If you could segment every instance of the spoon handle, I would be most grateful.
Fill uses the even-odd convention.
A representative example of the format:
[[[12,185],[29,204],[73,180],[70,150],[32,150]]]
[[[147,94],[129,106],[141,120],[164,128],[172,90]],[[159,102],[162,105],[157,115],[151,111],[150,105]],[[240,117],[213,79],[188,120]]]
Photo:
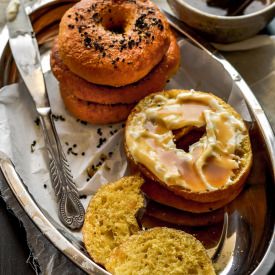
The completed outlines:
[[[47,112],[39,115],[39,116],[43,131],[45,142],[46,147],[48,151],[49,159],[49,165],[50,175],[52,183],[58,202],[58,211],[59,217],[62,223],[67,227],[73,229],[79,229],[83,225],[85,212],[79,198],[78,192],[74,183],[68,163],[59,140],[53,120],[51,111]]]
[[[238,5],[236,9],[229,11],[228,12],[227,16],[234,16],[241,15],[243,12],[254,0],[247,0],[243,1],[240,5]]]

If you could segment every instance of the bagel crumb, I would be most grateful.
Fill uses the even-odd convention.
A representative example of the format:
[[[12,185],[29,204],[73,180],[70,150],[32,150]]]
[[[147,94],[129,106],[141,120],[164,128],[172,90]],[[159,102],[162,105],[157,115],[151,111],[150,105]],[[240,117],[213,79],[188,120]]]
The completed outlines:
[[[143,182],[142,178],[135,176],[125,177],[115,182],[101,186],[90,202],[85,215],[84,225],[82,229],[84,243],[87,250],[90,255],[96,262],[104,265],[107,261],[109,256],[113,249],[119,245],[129,237],[139,231],[140,229],[136,219],[136,214],[140,208],[144,206],[144,198],[140,191],[140,187]]]

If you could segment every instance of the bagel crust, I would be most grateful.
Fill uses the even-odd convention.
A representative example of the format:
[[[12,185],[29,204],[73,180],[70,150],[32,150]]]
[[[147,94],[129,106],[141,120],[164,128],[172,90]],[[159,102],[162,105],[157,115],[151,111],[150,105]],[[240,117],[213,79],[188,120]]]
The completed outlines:
[[[171,32],[170,37],[171,42],[168,50],[162,60],[151,72],[138,82],[121,87],[113,87],[98,85],[94,84],[83,79],[70,71],[66,65],[62,61],[59,55],[57,39],[55,42],[52,49],[51,58],[51,64],[52,72],[59,81],[63,83],[63,86],[69,87],[73,94],[79,99],[96,103],[104,104],[133,103],[138,101],[151,93],[161,91],[165,86],[167,81],[176,71],[178,69],[180,52],[176,38]]]
[[[193,213],[205,213],[213,211],[219,209],[223,207],[229,203],[237,197],[242,189],[242,188],[234,190],[234,192],[230,192],[227,197],[227,198],[222,200],[218,200],[214,202],[205,202],[203,203],[185,199],[184,197],[176,195],[175,193],[164,187],[158,183],[150,180],[145,180],[145,182],[142,186],[141,189],[145,194],[148,197],[152,200],[161,204],[180,210]]]
[[[75,74],[95,84],[113,86],[118,87],[127,85],[138,81],[144,77],[160,62],[167,51],[170,43],[169,25],[165,17],[159,10],[155,4],[148,0],[82,0],[76,4],[66,12],[61,20],[58,39],[60,56],[64,63]]]
[[[252,161],[252,154],[250,141],[248,132],[239,114],[229,105],[219,98],[211,94],[193,91],[177,90],[170,90],[148,96],[144,99],[134,108],[129,116],[126,124],[125,141],[125,147],[127,156],[131,163],[139,169],[143,175],[152,180],[157,182],[170,190],[176,194],[185,198],[185,199],[200,202],[214,202],[226,200],[233,194],[238,194],[242,189],[251,167]],[[208,98],[217,108],[221,108],[219,112],[217,111],[214,112],[206,109],[206,114],[209,118],[212,112],[215,119],[219,122],[215,117],[220,112],[226,115],[226,119],[221,127],[230,121],[230,123],[234,123],[232,127],[238,127],[233,129],[238,129],[234,138],[230,143],[226,143],[222,146],[229,146],[220,148],[220,140],[214,144],[211,138],[208,144],[212,144],[210,148],[216,148],[221,155],[217,155],[218,158],[226,156],[225,163],[227,164],[229,159],[230,167],[223,181],[221,181],[219,175],[212,172],[213,184],[209,189],[209,184],[204,186],[202,185],[202,181],[198,181],[198,176],[202,177],[206,174],[198,174],[197,178],[192,177],[196,181],[190,181],[190,175],[187,174],[187,178],[178,172],[179,176],[173,177],[171,182],[159,177],[152,171],[154,171],[148,164],[155,165],[154,159],[151,158],[152,152],[148,159],[147,158],[147,165],[133,156],[134,148],[138,149],[137,154],[144,154],[143,161],[146,157],[146,151],[142,152],[140,146],[133,145],[130,141],[130,134],[133,138],[147,136],[146,132],[140,134],[135,126],[137,125],[134,121],[139,121],[138,127],[141,125],[148,125],[147,130],[153,127],[149,124],[143,124],[142,121],[145,115],[148,106],[154,106],[155,99],[168,98],[184,98],[184,94],[191,95],[198,95],[198,98]],[[195,148],[201,147],[203,143],[210,137],[209,133],[217,128],[206,125],[206,134],[200,138],[201,139],[188,147],[192,150]],[[171,141],[168,143],[171,138],[169,132],[166,136],[167,148],[175,148],[173,150],[180,150],[179,154],[185,158],[187,152],[181,149],[176,149],[175,145],[171,145]],[[158,170],[161,171],[166,171],[171,174],[171,170],[175,168],[166,162],[170,168],[165,168],[168,166],[159,166],[166,170]],[[157,121],[156,114],[156,109],[149,114],[153,117],[154,121]],[[207,153],[205,160],[208,160],[208,155],[213,162],[211,151],[206,151]],[[192,157],[192,161],[197,159],[202,160],[198,157],[194,157],[188,153],[189,154],[188,158]],[[190,173],[200,173],[197,171],[206,171],[204,170],[195,170],[198,168],[192,168],[194,172]],[[204,118],[200,115],[200,122],[201,124],[205,123]],[[168,130],[165,128],[158,128],[165,132],[160,132],[161,135]],[[202,162],[203,166],[201,167],[209,167],[207,162]],[[174,123],[176,118],[170,120],[170,123]],[[226,154],[226,150],[230,150],[230,155]],[[187,99],[192,103],[192,96]],[[155,134],[151,135],[149,132],[149,134],[153,139]],[[157,106],[162,106],[158,101]],[[189,127],[184,127],[185,132]],[[223,159],[220,165],[224,165]],[[152,146],[147,148],[151,151]],[[143,118],[138,117],[140,113]],[[197,167],[195,164],[190,167]],[[164,110],[161,114],[166,114]],[[177,120],[177,124],[182,122]],[[163,106],[167,106],[166,102]],[[159,127],[157,123],[155,126]],[[199,123],[197,121],[193,123]]]
[[[112,105],[100,104],[84,101],[75,97],[70,90],[70,86],[60,83],[60,92],[65,106],[68,111],[75,117],[81,120],[94,124],[104,124],[115,123],[120,122],[126,120],[131,110],[134,106],[134,104],[116,104]]]
[[[205,213],[193,213],[182,211],[163,205],[150,201],[146,208],[146,215],[154,218],[160,221],[168,223],[172,225],[183,226],[194,227],[198,227],[207,226],[220,223],[224,220],[224,208],[218,209],[211,212]]]

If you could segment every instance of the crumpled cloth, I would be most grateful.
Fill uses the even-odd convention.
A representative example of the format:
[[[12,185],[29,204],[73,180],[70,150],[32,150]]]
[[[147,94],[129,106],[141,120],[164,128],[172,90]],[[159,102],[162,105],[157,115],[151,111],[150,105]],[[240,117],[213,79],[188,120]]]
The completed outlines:
[[[214,44],[219,49],[225,51],[223,54],[239,72],[247,82],[262,106],[269,120],[274,132],[275,130],[275,113],[274,109],[275,95],[275,41],[274,36],[258,35],[248,40],[228,45]],[[74,264],[54,247],[51,243],[37,228],[26,214],[13,195],[7,184],[0,173],[0,194],[5,201],[8,207],[12,212],[23,224],[26,231],[27,241],[31,253],[35,260],[33,264],[34,269],[37,275],[39,271],[43,274],[58,274],[66,275],[72,274],[76,275],[85,273]],[[4,23],[4,8],[9,0],[0,0],[0,30]],[[165,1],[155,0],[158,4],[167,9],[167,5]],[[64,265],[68,271],[64,274]],[[49,255],[51,255],[51,261],[49,261]]]
[[[87,274],[80,269],[65,256],[55,248],[52,244],[41,232],[27,215],[18,202],[14,196],[12,192],[5,181],[1,173],[0,174],[0,195],[6,203],[7,207],[20,221],[24,226],[26,233],[27,239],[27,243],[30,250],[32,261],[30,262],[36,274],[67,275],[82,275]],[[64,274],[64,269],[66,271]]]

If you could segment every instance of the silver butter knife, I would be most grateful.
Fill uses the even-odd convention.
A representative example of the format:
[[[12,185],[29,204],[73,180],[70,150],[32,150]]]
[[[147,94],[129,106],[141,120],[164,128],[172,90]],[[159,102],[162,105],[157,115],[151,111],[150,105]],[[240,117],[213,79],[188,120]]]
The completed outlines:
[[[43,131],[45,142],[49,157],[49,168],[51,181],[57,197],[58,203],[58,212],[61,222],[70,229],[78,229],[83,225],[85,211],[80,201],[78,193],[72,177],[71,172],[55,128],[44,79],[40,61],[40,55],[37,42],[35,36],[30,20],[25,10],[23,1],[17,1],[16,12],[10,13],[7,10],[7,25],[9,32],[9,43],[16,64],[22,78],[34,101]]]

